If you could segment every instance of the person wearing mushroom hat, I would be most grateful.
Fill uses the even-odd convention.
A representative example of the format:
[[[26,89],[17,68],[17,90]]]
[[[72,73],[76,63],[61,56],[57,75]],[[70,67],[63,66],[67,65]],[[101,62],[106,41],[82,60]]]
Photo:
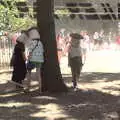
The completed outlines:
[[[26,68],[26,64],[25,61],[26,63],[25,50],[25,41],[23,41],[27,38],[24,38],[28,36],[27,35],[24,30],[23,32],[22,30],[22,34],[17,38],[15,47],[14,48],[13,54],[14,56],[13,68],[12,77],[12,81],[16,83],[16,89],[18,89],[22,88],[21,85],[22,87],[22,82],[25,78],[27,72]]]
[[[73,87],[75,91],[77,88],[77,81],[79,80],[80,74],[82,67],[83,63],[82,65],[82,57],[80,45],[80,40],[84,38],[83,37],[77,33],[72,33],[71,35],[70,33],[71,39],[71,40],[69,44],[68,55],[68,65],[69,65],[71,69],[72,77]]]
[[[27,78],[28,80],[27,89],[29,92],[31,85],[30,86],[31,82],[31,73],[34,68],[36,69],[36,76],[39,83],[38,86],[39,84],[39,92],[42,92],[41,86],[42,82],[41,75],[42,68],[44,61],[44,47],[41,41],[39,32],[37,27],[32,27],[27,30],[30,42],[28,50],[28,56],[27,69],[28,73]]]

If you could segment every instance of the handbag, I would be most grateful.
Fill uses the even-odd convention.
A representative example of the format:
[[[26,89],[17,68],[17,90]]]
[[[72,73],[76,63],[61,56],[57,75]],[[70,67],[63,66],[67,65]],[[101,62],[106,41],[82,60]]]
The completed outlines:
[[[27,70],[31,70],[35,68],[35,64],[33,63],[29,60],[28,60],[26,64],[26,66]]]
[[[33,63],[29,60],[27,60],[26,65],[27,70],[31,70],[35,68],[35,64]],[[33,49],[32,48],[31,55],[35,49],[38,45],[38,41],[37,43]]]

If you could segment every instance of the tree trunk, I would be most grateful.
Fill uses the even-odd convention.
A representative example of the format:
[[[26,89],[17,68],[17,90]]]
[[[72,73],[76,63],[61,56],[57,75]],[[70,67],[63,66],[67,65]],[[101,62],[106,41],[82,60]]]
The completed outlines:
[[[54,9],[53,11],[54,5],[54,0],[37,0],[37,23],[39,30],[41,38],[41,40],[44,46],[45,54],[45,62],[43,66],[42,73],[42,91],[57,92],[66,92],[67,90],[67,88],[63,81],[59,65],[57,53],[57,47],[56,42],[55,31],[54,16]]]

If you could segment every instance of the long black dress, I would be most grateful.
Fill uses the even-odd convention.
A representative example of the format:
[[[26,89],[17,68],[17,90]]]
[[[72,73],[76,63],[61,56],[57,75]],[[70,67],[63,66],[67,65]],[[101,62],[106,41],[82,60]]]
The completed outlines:
[[[22,84],[22,82],[25,78],[27,72],[26,67],[25,61],[23,57],[23,53],[25,52],[25,47],[23,43],[19,42],[17,42],[17,44],[15,46],[14,51],[15,57],[13,65],[13,68],[12,81]]]

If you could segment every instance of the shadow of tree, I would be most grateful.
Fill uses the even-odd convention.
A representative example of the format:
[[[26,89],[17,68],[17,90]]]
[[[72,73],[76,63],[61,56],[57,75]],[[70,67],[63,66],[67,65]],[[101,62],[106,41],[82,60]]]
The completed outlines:
[[[120,73],[109,73],[95,72],[88,72],[90,73],[84,72],[86,73],[81,73],[80,79],[83,80],[80,82],[84,81],[82,82],[90,82],[90,83],[95,81],[93,80],[105,80],[107,82],[116,80],[120,80]],[[69,74],[65,75],[64,73],[63,76],[69,76],[71,75]],[[65,78],[67,77],[63,77]],[[67,78],[68,80],[68,77]]]
[[[120,107],[119,109],[120,103],[120,95],[116,96],[108,93],[104,93],[103,91],[93,89],[86,91],[79,89],[77,91],[73,91],[73,89],[69,87],[69,92],[65,93],[42,93],[40,94],[38,90],[35,90],[29,93],[20,92],[12,91],[4,92],[0,91],[0,118],[4,120],[74,120],[120,120]],[[110,81],[119,80],[119,74],[113,74],[115,75],[100,73],[93,73],[93,75],[89,73],[90,74],[82,74],[81,77],[82,82],[86,84],[94,82],[95,78],[97,77],[97,80],[106,78],[105,81],[106,82]],[[66,84],[68,81],[71,82],[71,77],[64,77]],[[5,86],[9,83],[3,83],[5,84],[0,84],[0,89],[4,87],[6,90]],[[110,89],[109,87],[108,87],[104,89]],[[114,87],[112,89],[115,90]],[[81,81],[78,82],[81,83]]]

